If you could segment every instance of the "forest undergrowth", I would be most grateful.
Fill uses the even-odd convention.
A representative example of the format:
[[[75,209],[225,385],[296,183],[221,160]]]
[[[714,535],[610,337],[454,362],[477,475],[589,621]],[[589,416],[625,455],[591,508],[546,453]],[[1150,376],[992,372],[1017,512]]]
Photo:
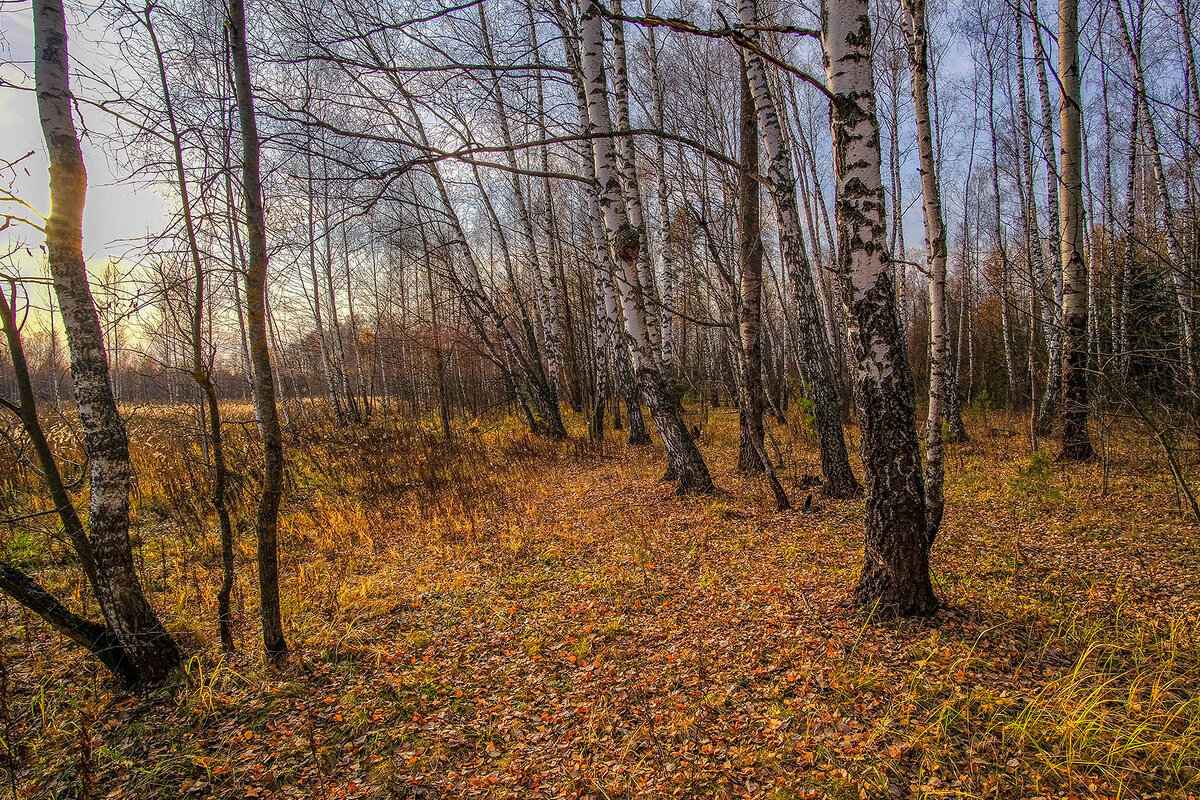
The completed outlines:
[[[533,437],[506,421],[463,429],[450,445],[428,432],[382,424],[303,435],[287,442],[288,484],[280,526],[282,603],[293,655],[279,670],[266,667],[258,637],[250,509],[239,504],[236,654],[222,654],[215,620],[221,558],[200,454],[183,412],[140,411],[129,422],[139,482],[135,499],[135,543],[151,600],[187,650],[186,666],[168,686],[146,696],[123,695],[97,665],[11,601],[1,601],[0,798],[372,797],[637,798],[1143,798],[1200,796],[1200,594],[1196,572],[1200,530],[1180,512],[1171,475],[1141,431],[1106,424],[1102,459],[1081,466],[1058,463],[1049,444],[1034,450],[1025,419],[994,412],[969,417],[972,441],[948,447],[946,517],[933,554],[934,582],[945,607],[932,619],[878,624],[846,607],[862,558],[862,500],[828,502],[803,485],[805,474],[819,474],[815,441],[801,422],[773,427],[773,449],[796,511],[776,512],[766,481],[737,473],[737,413],[710,413],[700,441],[719,489],[715,496],[678,498],[666,483],[659,449],[626,447],[620,430],[595,447],[576,417],[566,444]],[[76,609],[96,615],[65,545],[33,522],[9,536],[8,557],[38,574]],[[230,414],[232,467],[249,498],[256,480],[248,408]],[[35,503],[29,471],[6,462],[0,482],[6,514]]]

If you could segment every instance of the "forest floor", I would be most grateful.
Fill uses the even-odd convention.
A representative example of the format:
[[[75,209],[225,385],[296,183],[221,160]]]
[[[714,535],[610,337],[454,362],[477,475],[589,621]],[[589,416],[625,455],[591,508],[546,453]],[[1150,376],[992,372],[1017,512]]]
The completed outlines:
[[[451,447],[426,435],[376,427],[289,442],[289,488],[281,529],[283,602],[293,652],[282,669],[264,666],[257,637],[252,535],[244,524],[239,539],[238,654],[221,656],[213,622],[219,563],[213,523],[198,523],[196,471],[152,414],[131,424],[139,470],[138,541],[151,599],[187,649],[187,666],[169,686],[141,698],[122,695],[95,666],[9,602],[4,606],[0,788],[19,797],[773,798],[1048,797],[1144,798],[1200,796],[1200,529],[1183,515],[1161,457],[1135,429],[1106,433],[1103,461],[1069,466],[1054,462],[1051,444],[1034,453],[1023,420],[994,413],[969,418],[972,441],[949,447],[946,519],[932,558],[942,608],[933,619],[875,623],[845,606],[861,562],[862,501],[813,501],[814,511],[776,512],[766,482],[736,472],[736,413],[713,410],[701,440],[719,489],[713,497],[677,497],[663,482],[660,448],[627,448],[615,431],[601,453],[577,440],[556,445],[506,428],[469,430]],[[804,504],[803,474],[818,472],[813,439],[796,423],[774,428],[792,502]],[[79,600],[76,572],[36,542],[25,545],[38,573]]]

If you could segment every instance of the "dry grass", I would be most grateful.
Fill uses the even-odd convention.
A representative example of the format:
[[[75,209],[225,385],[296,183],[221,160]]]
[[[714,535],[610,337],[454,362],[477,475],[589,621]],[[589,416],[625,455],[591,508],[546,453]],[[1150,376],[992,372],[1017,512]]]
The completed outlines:
[[[548,444],[503,422],[446,446],[421,430],[379,426],[290,442],[288,498],[281,527],[284,610],[294,651],[286,668],[266,670],[257,650],[252,541],[244,525],[239,537],[238,655],[222,656],[216,648],[214,615],[219,563],[214,526],[197,497],[205,480],[183,416],[162,410],[137,414],[131,427],[140,479],[136,532],[152,599],[193,655],[173,685],[148,698],[120,697],[99,671],[11,603],[4,605],[1,731],[10,756],[1,783],[21,797],[840,797],[1188,797],[1200,792],[1198,529],[1179,517],[1166,471],[1134,431],[1109,437],[1106,492],[1104,464],[1065,467],[1031,451],[1018,422],[996,414],[972,419],[974,442],[950,449],[947,520],[933,559],[944,608],[933,620],[876,625],[846,610],[861,550],[861,502],[829,502],[817,514],[776,513],[766,484],[736,474],[736,415],[714,412],[701,442],[721,490],[715,497],[678,499],[659,480],[659,450]],[[83,609],[81,586],[60,545],[35,527],[13,537],[8,548]],[[817,466],[812,437],[798,422],[775,430],[792,494]],[[229,426],[244,517],[254,484],[255,451],[239,424]],[[28,502],[29,475],[7,464],[0,485],[10,503]]]

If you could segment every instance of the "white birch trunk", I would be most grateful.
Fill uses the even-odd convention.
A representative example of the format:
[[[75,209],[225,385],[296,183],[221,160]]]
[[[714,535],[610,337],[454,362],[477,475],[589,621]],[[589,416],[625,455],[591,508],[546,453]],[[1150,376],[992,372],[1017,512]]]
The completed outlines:
[[[103,617],[143,683],[156,683],[166,678],[181,658],[175,643],[146,600],[136,569],[129,535],[130,495],[134,479],[125,424],[119,412],[110,377],[104,337],[91,290],[82,249],[82,230],[87,177],[72,112],[65,14],[61,0],[33,0],[35,86],[39,116],[50,162],[50,212],[45,225],[47,255],[55,294],[67,335],[75,397],[90,467],[88,533],[95,574],[93,585]]]
[[[664,378],[656,347],[651,342],[641,295],[639,268],[642,234],[629,220],[617,170],[617,156],[612,135],[613,130],[607,99],[607,82],[603,65],[604,49],[602,17],[596,0],[585,0],[582,8],[581,25],[582,43],[581,68],[594,158],[600,210],[609,242],[622,269],[618,281],[630,353],[653,419],[663,441],[668,457],[667,477],[677,480],[680,492],[711,493],[713,486],[709,471],[684,422],[682,408]]]
[[[924,0],[902,0],[907,17],[908,53],[917,135],[920,174],[922,185],[926,256],[929,276],[930,336],[930,382],[928,412],[925,431],[926,453],[926,529],[931,543],[938,532],[944,509],[944,452],[943,425],[946,420],[947,375],[949,358],[949,334],[946,309],[947,240],[936,161],[929,98],[929,53]]]
[[[837,272],[846,314],[853,369],[856,409],[862,434],[861,451],[867,492],[863,569],[855,594],[855,603],[881,617],[930,614],[938,606],[929,575],[929,542],[926,531],[924,493],[916,428],[912,380],[899,324],[886,240],[879,128],[876,114],[870,49],[872,40],[867,0],[827,0],[822,13],[825,64],[832,108],[831,121],[836,182],[838,243]]]
[[[616,159],[615,164],[623,194],[629,223],[641,237],[637,267],[640,301],[646,325],[646,334],[658,357],[661,357],[661,329],[659,319],[660,300],[654,275],[639,181],[637,175],[636,153],[632,136],[619,136],[614,139]],[[624,37],[624,24],[620,19],[612,22],[613,34],[613,92],[617,131],[631,129],[627,55]],[[611,0],[614,14],[623,14],[622,0]]]
[[[1062,236],[1061,260],[1064,283],[1062,311],[1064,340],[1063,347],[1063,457],[1074,460],[1088,460],[1094,455],[1088,428],[1088,405],[1086,381],[1087,269],[1084,259],[1082,176],[1082,117],[1078,44],[1078,0],[1059,0],[1059,51],[1061,150],[1059,197]]]
[[[818,292],[804,239],[797,200],[794,162],[768,81],[767,71],[762,58],[754,53],[746,53],[746,71],[757,109],[758,121],[767,151],[769,181],[776,208],[782,255],[792,283],[797,319],[797,333],[814,403],[814,414],[820,448],[825,493],[833,497],[847,497],[857,494],[860,488],[850,466],[841,423],[841,409],[837,398],[834,363],[825,333],[826,321],[817,297]],[[741,26],[750,27],[759,24],[755,0],[740,0],[738,8]],[[756,38],[753,30],[746,35]]]
[[[672,316],[672,310],[676,301],[675,294],[677,278],[671,243],[671,227],[670,192],[668,188],[664,137],[655,137],[655,185],[658,205],[657,238],[662,304],[659,317],[662,360],[669,369],[674,366],[676,360]],[[650,82],[652,120],[654,127],[660,131],[665,130],[663,87],[658,57],[656,31],[652,27],[647,30],[647,58]],[[653,0],[645,0],[645,14],[653,13]]]

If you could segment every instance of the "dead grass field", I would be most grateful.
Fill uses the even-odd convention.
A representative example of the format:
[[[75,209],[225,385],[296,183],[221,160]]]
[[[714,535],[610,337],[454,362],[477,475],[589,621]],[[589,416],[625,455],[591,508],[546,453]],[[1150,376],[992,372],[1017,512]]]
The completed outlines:
[[[284,612],[293,651],[286,668],[267,670],[258,648],[251,534],[239,533],[238,654],[221,655],[214,622],[219,563],[215,526],[199,500],[205,478],[184,423],[166,412],[135,414],[131,427],[139,476],[136,535],[151,598],[191,655],[175,683],[147,697],[120,696],[100,671],[10,601],[3,604],[0,790],[22,798],[315,797],[694,798],[1182,798],[1200,795],[1200,530],[1180,514],[1166,467],[1135,430],[1107,436],[1105,461],[1068,467],[1032,450],[1021,421],[994,413],[969,419],[973,441],[949,447],[946,520],[934,553],[935,585],[946,606],[932,620],[877,624],[845,608],[861,558],[861,501],[814,502],[815,513],[775,512],[767,484],[736,474],[736,414],[714,412],[702,438],[719,490],[714,497],[678,498],[662,482],[658,448],[627,449],[613,432],[603,449],[539,441],[502,423],[465,430],[455,446],[442,445],[430,434],[381,426],[288,442],[289,478],[281,531]],[[9,553],[88,611],[62,545],[35,530],[10,533]],[[817,471],[815,445],[801,424],[775,428],[793,502],[806,499],[799,477]],[[243,433],[232,438],[244,517],[253,486],[255,452]],[[28,503],[26,479],[10,464],[3,491]]]

